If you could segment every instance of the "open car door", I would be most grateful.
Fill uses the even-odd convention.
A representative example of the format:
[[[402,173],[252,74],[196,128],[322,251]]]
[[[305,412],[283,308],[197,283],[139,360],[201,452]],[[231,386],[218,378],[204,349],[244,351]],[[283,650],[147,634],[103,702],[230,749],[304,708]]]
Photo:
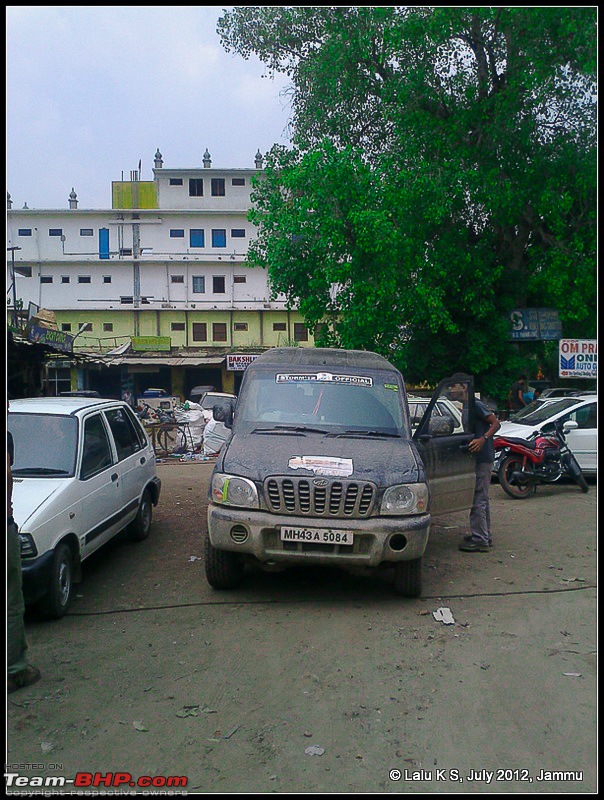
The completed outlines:
[[[422,418],[412,437],[422,458],[427,475],[431,495],[430,510],[433,516],[469,509],[472,504],[475,482],[475,459],[468,449],[468,444],[474,437],[474,395],[473,376],[455,376],[441,381],[432,397]]]

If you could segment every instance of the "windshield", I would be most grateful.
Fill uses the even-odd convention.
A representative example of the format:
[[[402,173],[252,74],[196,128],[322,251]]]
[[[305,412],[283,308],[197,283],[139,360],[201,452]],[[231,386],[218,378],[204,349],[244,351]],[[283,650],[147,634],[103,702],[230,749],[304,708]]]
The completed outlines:
[[[536,401],[520,411],[516,414],[510,417],[510,421],[521,424],[533,426],[541,423],[549,419],[553,416],[576,405],[580,401],[576,398],[565,398],[563,399]]]
[[[35,414],[24,414],[10,412],[7,417],[7,425],[14,439],[14,462],[11,468],[13,475],[30,475],[51,477],[56,476],[66,477],[74,474],[77,449],[78,420],[70,416]]]
[[[397,435],[408,434],[403,409],[402,389],[394,372],[374,371],[368,374],[343,373],[284,371],[279,373],[257,370],[243,385],[236,414],[236,422],[257,426],[264,429],[276,426],[299,426],[332,432],[347,430],[362,432],[375,431]]]

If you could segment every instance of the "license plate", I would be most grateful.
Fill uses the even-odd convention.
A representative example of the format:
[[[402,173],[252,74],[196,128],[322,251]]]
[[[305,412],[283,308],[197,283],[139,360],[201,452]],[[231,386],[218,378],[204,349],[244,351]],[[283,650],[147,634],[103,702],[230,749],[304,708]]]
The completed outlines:
[[[319,529],[296,527],[281,527],[280,536],[281,540],[285,542],[301,542],[319,544],[352,546],[354,535],[352,531],[347,530],[325,529]]]

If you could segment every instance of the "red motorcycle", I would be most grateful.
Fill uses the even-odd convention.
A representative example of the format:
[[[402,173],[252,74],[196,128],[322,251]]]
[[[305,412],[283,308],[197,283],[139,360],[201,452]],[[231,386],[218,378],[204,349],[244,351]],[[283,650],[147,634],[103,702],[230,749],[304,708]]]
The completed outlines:
[[[585,494],[589,488],[579,464],[566,442],[564,431],[561,425],[556,425],[552,431],[545,434],[538,432],[526,439],[494,435],[495,457],[494,470],[504,491],[514,499],[523,499],[536,490],[538,483],[554,483],[564,476],[572,478]],[[566,426],[577,425],[567,421]]]

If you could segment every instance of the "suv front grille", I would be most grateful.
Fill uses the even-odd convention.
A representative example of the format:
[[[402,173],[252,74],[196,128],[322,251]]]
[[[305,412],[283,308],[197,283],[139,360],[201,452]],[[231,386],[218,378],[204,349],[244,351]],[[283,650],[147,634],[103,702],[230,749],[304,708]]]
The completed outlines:
[[[332,480],[282,477],[284,478],[270,478],[265,481],[265,491],[269,508],[273,512],[295,515],[337,518],[365,518],[370,516],[375,496],[375,486],[370,483],[342,480]]]

